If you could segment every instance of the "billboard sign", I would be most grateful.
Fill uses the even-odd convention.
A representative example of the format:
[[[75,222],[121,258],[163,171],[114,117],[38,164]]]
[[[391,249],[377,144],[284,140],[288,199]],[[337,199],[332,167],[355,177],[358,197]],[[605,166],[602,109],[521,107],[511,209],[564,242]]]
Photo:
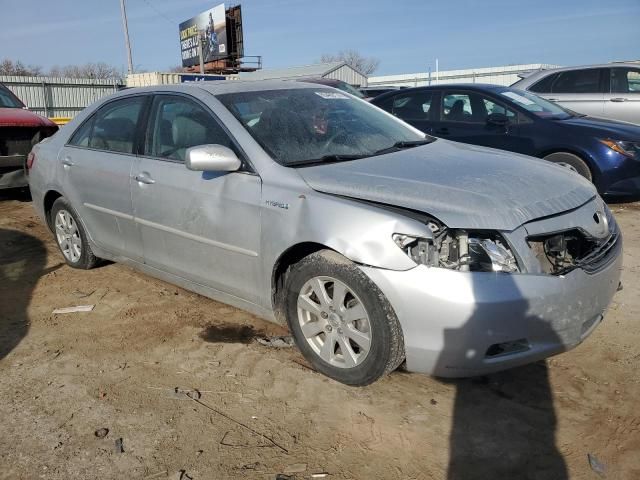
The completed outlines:
[[[219,60],[228,56],[226,24],[226,14],[224,4],[219,5],[183,22],[179,26],[179,31],[181,48],[182,66],[188,67],[200,64],[198,43],[201,43],[204,63]]]

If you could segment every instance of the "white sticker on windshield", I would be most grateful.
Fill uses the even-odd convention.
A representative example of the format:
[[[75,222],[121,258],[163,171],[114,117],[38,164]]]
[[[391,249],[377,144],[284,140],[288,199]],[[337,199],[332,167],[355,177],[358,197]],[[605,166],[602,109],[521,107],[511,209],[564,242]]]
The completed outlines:
[[[535,102],[515,92],[508,91],[506,92],[501,92],[501,95],[508,97],[519,103],[523,105],[535,105]]]
[[[316,91],[315,93],[319,96],[326,99],[348,99],[348,97],[347,96],[343,94],[338,92],[322,91]]]

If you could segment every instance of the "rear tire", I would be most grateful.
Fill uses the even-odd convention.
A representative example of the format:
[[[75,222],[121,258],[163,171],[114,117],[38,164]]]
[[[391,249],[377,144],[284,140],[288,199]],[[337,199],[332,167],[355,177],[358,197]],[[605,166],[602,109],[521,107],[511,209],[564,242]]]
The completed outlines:
[[[579,174],[590,181],[592,181],[592,175],[589,166],[581,158],[574,154],[567,152],[555,152],[544,157],[544,159],[551,162],[572,170]]]
[[[99,260],[93,253],[87,237],[86,232],[78,214],[64,198],[60,197],[54,203],[52,207],[50,220],[55,238],[59,248],[67,264],[74,268],[87,270],[92,268],[97,264]]]
[[[382,292],[356,265],[341,255],[331,250],[321,250],[306,257],[292,267],[286,278],[285,309],[288,324],[299,348],[306,359],[320,372],[344,384],[355,386],[362,386],[370,384],[398,367],[404,359],[404,344],[402,331],[394,310]]]

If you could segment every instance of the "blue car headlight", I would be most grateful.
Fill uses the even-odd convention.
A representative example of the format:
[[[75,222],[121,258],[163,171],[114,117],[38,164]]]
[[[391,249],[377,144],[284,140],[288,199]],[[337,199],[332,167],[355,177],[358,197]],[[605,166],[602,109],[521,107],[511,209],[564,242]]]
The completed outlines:
[[[614,151],[629,158],[640,161],[640,142],[626,141],[621,140],[605,139],[600,139],[599,141]]]

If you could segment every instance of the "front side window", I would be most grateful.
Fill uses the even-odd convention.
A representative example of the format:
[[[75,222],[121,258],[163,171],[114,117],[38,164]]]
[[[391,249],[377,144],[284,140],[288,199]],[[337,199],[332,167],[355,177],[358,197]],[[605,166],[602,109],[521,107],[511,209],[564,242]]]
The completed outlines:
[[[145,154],[150,156],[179,161],[184,161],[186,156],[186,150],[191,147],[209,144],[218,144],[233,149],[233,143],[229,137],[210,112],[196,102],[182,96],[164,95],[159,95],[155,98],[152,110],[150,130],[145,143]]]
[[[577,70],[562,72],[559,73],[557,78],[552,86],[552,93],[600,93],[600,75],[601,69],[586,69],[584,70]]]
[[[308,164],[328,159],[347,158],[352,159],[374,155],[382,150],[393,148],[399,142],[417,142],[425,140],[425,136],[390,116],[378,108],[332,89],[296,88],[223,94],[216,96],[273,159],[282,165]]]
[[[640,93],[640,69],[620,68],[611,68],[611,93]]]
[[[449,122],[461,122],[485,124],[488,116],[493,113],[500,113],[514,119],[517,113],[510,109],[488,97],[476,92],[463,93],[445,93],[442,103],[443,107],[442,114],[442,120]]]
[[[145,99],[144,97],[133,97],[110,102],[102,107],[75,132],[70,141],[70,145],[79,146],[114,152],[132,154],[134,150],[137,124]]]

